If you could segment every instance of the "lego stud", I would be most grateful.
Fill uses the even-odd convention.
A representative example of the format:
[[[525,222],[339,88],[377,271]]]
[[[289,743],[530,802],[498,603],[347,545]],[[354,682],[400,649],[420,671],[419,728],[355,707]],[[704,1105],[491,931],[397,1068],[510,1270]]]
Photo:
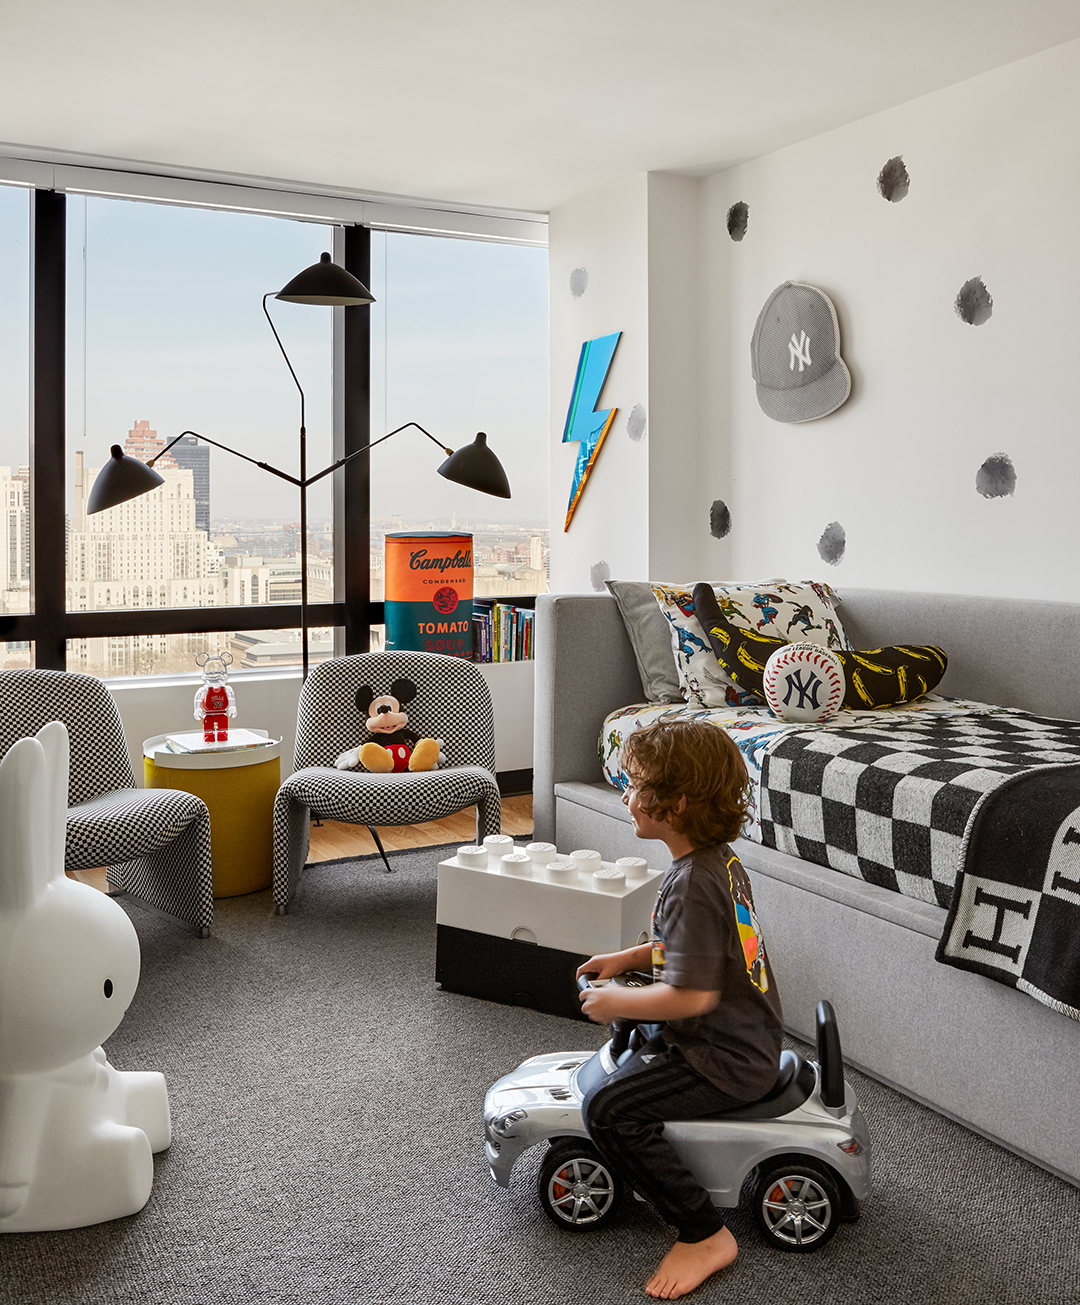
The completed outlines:
[[[501,873],[524,878],[531,878],[533,873],[533,864],[532,859],[526,852],[516,851],[501,857],[500,867]]]
[[[594,871],[592,876],[594,887],[600,891],[611,893],[619,893],[626,887],[626,878],[623,871],[613,865],[602,867]]]

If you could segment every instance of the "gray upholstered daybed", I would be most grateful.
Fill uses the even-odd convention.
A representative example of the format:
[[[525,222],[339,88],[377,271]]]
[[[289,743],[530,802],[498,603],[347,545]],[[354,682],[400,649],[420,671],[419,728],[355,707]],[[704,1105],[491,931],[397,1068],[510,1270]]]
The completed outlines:
[[[846,1058],[864,1071],[1080,1185],[1080,1131],[1075,1107],[1080,1061],[1080,1023],[999,982],[936,962],[935,952],[947,911],[741,839],[736,847],[753,880],[756,905],[779,984],[788,1029],[811,1042],[815,1003],[827,997],[837,1009]],[[644,699],[637,661],[616,602],[608,596],[548,595],[537,600],[534,790],[535,838],[555,842],[561,851],[596,847],[606,858],[645,854],[655,865],[665,865],[666,848],[637,841],[619,793],[603,779],[596,746],[607,713]],[[843,625],[856,648],[900,643],[939,644],[950,656],[940,693],[1080,720],[1080,605],[874,590],[841,590]]]

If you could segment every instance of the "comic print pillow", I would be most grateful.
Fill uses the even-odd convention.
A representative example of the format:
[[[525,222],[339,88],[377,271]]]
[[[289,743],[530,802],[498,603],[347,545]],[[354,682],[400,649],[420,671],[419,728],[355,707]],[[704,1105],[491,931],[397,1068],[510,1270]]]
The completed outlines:
[[[742,630],[787,641],[810,641],[835,650],[851,648],[836,609],[839,600],[827,584],[812,581],[792,582],[780,579],[754,583],[710,584],[719,609],[731,623]],[[694,612],[693,585],[653,583],[652,588],[661,610],[669,623],[681,687],[689,703],[708,707],[745,705],[761,702],[753,691],[739,688],[718,662],[705,631]]]

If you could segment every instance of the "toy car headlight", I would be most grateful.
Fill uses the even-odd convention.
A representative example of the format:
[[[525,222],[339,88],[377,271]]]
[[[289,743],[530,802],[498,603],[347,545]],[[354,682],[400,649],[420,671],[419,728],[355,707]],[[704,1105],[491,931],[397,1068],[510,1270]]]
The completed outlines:
[[[514,1135],[514,1126],[518,1121],[527,1118],[527,1111],[519,1109],[504,1114],[496,1118],[491,1125],[492,1131],[501,1137],[505,1138]]]

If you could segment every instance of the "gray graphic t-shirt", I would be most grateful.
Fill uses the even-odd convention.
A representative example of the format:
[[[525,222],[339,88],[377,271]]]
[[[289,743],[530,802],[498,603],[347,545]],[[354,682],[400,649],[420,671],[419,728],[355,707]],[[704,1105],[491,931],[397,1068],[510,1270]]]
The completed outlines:
[[[663,1033],[666,1042],[678,1047],[692,1068],[731,1095],[746,1102],[758,1099],[772,1088],[778,1075],[782,1030],[781,1004],[754,908],[749,880],[737,856],[725,845],[714,845],[675,860],[660,886],[652,920],[653,979],[677,986],[721,993],[717,1006],[705,1015],[665,1023]]]

